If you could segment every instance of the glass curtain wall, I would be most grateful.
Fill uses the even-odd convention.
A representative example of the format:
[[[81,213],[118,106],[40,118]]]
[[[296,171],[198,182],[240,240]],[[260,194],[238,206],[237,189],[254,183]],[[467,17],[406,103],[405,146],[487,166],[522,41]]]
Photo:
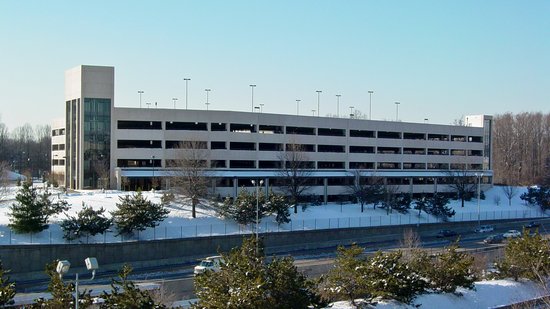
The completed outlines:
[[[83,157],[83,188],[108,188],[109,184],[110,167],[111,111],[111,100],[98,98],[84,98],[84,119],[83,128],[84,132]]]

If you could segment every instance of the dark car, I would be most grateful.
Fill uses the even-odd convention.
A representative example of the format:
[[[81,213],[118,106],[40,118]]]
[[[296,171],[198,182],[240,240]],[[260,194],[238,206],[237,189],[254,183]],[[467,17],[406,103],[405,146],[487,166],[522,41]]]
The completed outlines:
[[[437,234],[436,236],[439,238],[451,237],[459,235],[454,231],[450,230],[440,230]]]
[[[502,234],[498,234],[496,235],[492,235],[487,237],[483,242],[487,244],[500,243],[505,239]]]
[[[530,222],[528,224],[524,225],[524,228],[539,228],[540,226],[540,224],[534,221]]]

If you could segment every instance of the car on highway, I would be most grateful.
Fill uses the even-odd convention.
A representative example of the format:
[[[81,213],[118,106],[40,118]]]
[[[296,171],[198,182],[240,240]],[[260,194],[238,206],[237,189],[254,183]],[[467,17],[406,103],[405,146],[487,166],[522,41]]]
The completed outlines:
[[[524,225],[524,228],[530,228],[528,229],[535,228],[539,228],[540,226],[541,225],[537,222],[533,221],[529,222],[528,224]]]
[[[436,235],[437,238],[443,238],[457,236],[458,234],[457,232],[450,230],[440,230]]]
[[[486,238],[483,242],[487,244],[500,243],[505,239],[503,235],[501,234],[494,234],[496,235],[491,235]]]
[[[514,238],[521,237],[521,232],[520,232],[517,230],[509,230],[503,234],[503,237],[506,238]]]
[[[494,226],[490,225],[482,225],[480,226],[474,230],[477,233],[483,233],[490,232],[494,231]]]
[[[211,256],[202,260],[198,265],[194,267],[194,274],[195,276],[203,273],[207,271],[210,271],[217,272],[221,270],[221,266],[224,262],[222,256]]]

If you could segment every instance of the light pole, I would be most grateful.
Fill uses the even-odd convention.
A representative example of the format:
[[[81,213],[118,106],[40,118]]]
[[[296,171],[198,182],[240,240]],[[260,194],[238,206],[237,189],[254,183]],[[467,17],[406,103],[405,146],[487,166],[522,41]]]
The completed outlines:
[[[259,236],[258,232],[259,222],[259,187],[263,185],[263,180],[258,181],[254,180],[251,181],[254,186],[256,186],[256,231],[256,254],[258,254],[258,248]]]
[[[251,111],[254,112],[254,88],[257,86],[254,84],[252,84],[250,85],[251,89],[251,107],[252,107]]]
[[[320,113],[320,94],[323,92],[320,90],[315,91],[317,92],[317,100],[318,98],[317,102],[318,100],[317,105],[317,114],[319,117]]]
[[[428,123],[429,118],[428,120],[428,118],[424,118],[424,123]]]
[[[177,98],[172,98],[173,102],[174,110],[176,107],[176,101],[179,99]]]
[[[155,156],[153,155],[151,156],[152,160],[151,158],[152,168],[152,188],[154,191],[155,179]]]
[[[148,109],[149,107],[150,109],[150,105],[153,104],[151,102],[147,102],[146,104]]]
[[[398,121],[399,108],[400,102],[395,102],[396,108],[396,121]]]
[[[138,92],[140,99],[140,109],[142,106],[142,94],[145,92],[141,90],[138,91]]]
[[[92,272],[92,277],[87,281],[92,281],[95,277],[95,271],[99,268],[97,260],[95,257],[89,257],[85,259],[85,264],[87,269]],[[60,260],[57,264],[56,271],[59,275],[61,280],[62,280],[64,274],[68,272],[70,268],[70,262],[67,260]],[[79,309],[79,276],[76,272],[75,279],[75,309]]]
[[[210,104],[209,101],[209,92],[212,90],[210,89],[205,89],[206,95],[206,103],[205,103],[208,111],[208,105]]]
[[[314,109],[310,110],[312,111],[312,116],[316,116],[315,115],[316,110]]]
[[[477,198],[478,217],[478,227],[480,227],[480,195],[481,189],[480,191],[481,185],[481,178],[483,177],[483,173],[477,174],[479,173],[475,173],[475,175],[478,179],[478,183]]]
[[[337,99],[337,117],[339,117],[339,113],[340,99],[341,95],[339,94],[336,95]]]
[[[297,115],[299,115],[299,104],[301,100],[300,99],[296,99],[297,107]]]
[[[188,78],[184,78],[184,80],[186,84],[186,110],[188,109],[188,82],[192,79]]]
[[[372,120],[372,94],[375,92],[371,90],[368,91],[369,95],[369,120]]]
[[[353,118],[354,115],[353,108],[354,110],[354,106],[350,106],[349,109],[350,107],[350,118]]]
[[[258,104],[260,105],[260,113],[264,112],[263,111],[263,106],[266,104],[263,103]]]
[[[258,111],[256,112],[260,112],[261,110],[262,109],[258,106],[255,106],[254,109]]]

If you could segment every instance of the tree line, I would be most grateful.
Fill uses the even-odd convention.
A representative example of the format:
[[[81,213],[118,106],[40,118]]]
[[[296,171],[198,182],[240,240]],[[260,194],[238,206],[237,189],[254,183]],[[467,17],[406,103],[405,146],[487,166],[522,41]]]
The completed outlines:
[[[6,125],[0,121],[0,163],[4,162],[3,165],[10,170],[35,177],[42,177],[45,173],[49,173],[51,166],[51,125],[38,125],[33,128],[29,123],[25,124],[10,131]]]
[[[544,167],[549,163],[550,157],[550,114],[544,114],[540,112],[526,112],[518,114],[507,113],[495,115],[493,123],[493,158],[494,184],[515,185],[520,185],[524,186],[538,184],[542,182]]]

